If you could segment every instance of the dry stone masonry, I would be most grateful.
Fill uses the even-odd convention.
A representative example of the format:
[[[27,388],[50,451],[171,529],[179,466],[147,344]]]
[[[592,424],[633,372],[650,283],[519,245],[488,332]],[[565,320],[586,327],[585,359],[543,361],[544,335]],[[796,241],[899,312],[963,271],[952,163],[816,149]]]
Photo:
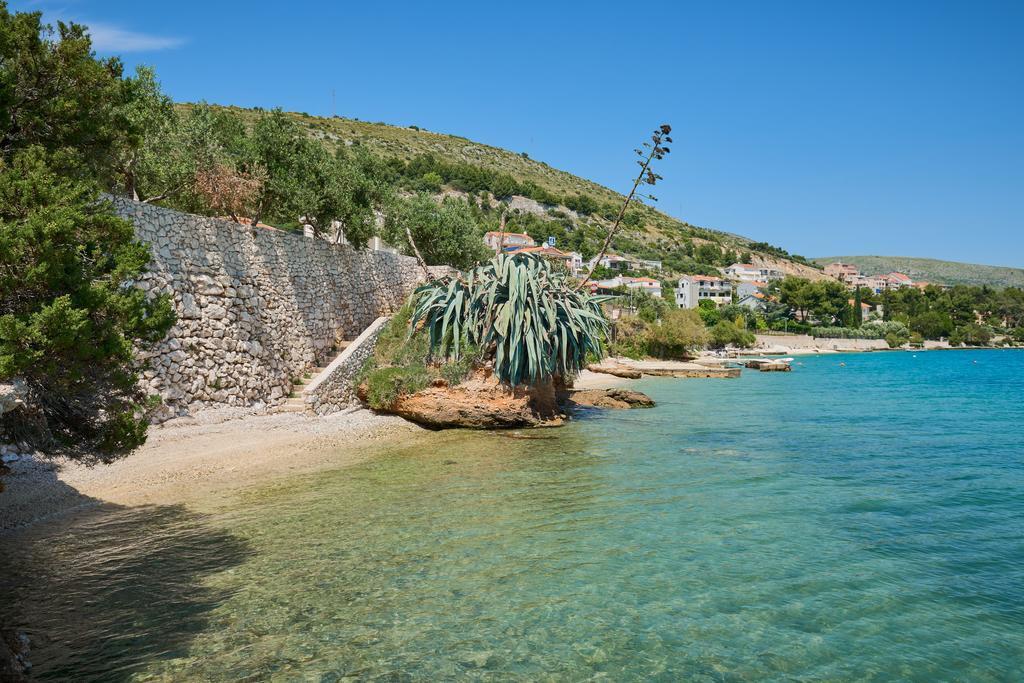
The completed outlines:
[[[183,415],[196,408],[221,405],[244,406],[281,403],[292,390],[293,381],[313,367],[332,361],[338,341],[354,339],[379,317],[394,312],[423,277],[414,259],[384,251],[364,251],[270,228],[246,226],[118,198],[113,200],[120,214],[134,223],[138,238],[149,245],[153,256],[149,271],[137,285],[153,295],[171,294],[178,319],[166,338],[145,358],[149,365],[143,376],[147,389],[164,397],[162,419]],[[334,407],[345,392],[336,389],[329,403]]]
[[[356,340],[326,368],[320,376],[314,379],[306,389],[304,399],[309,410],[321,415],[336,412],[356,401],[356,382],[363,367],[374,351],[377,339],[390,318],[382,316],[364,330]]]

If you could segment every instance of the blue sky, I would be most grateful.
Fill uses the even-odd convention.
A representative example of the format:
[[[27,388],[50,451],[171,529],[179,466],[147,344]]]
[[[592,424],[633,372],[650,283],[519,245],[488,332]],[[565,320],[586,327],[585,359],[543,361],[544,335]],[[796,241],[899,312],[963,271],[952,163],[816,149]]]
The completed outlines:
[[[673,152],[660,167],[659,208],[696,224],[732,231],[809,256],[840,254],[910,255],[1024,267],[1024,2],[789,2],[567,3],[225,2],[138,3],[119,0],[50,2],[11,2],[12,9],[41,9],[48,20],[71,19],[90,24],[101,52],[121,54],[128,65],[154,64],[166,90],[177,100],[271,107],[330,115],[333,89],[339,115],[447,132],[517,151],[623,191],[634,168],[630,150],[662,121],[674,126]]]

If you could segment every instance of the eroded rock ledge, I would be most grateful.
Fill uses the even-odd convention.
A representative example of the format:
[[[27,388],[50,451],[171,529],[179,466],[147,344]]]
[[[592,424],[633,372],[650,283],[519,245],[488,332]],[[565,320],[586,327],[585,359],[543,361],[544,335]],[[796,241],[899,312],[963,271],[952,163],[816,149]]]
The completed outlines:
[[[384,412],[391,413],[430,428],[461,428],[492,429],[555,426],[565,423],[572,409],[583,406],[601,408],[624,409],[654,406],[654,401],[642,393],[619,388],[572,391],[557,381],[530,388],[520,386],[512,390],[501,384],[493,376],[479,373],[454,387],[440,380],[427,389],[411,394],[401,396]],[[360,390],[361,397],[365,399],[365,385]]]
[[[589,389],[572,391],[569,396],[569,401],[576,406],[616,409],[651,408],[655,406],[654,400],[641,392],[620,388],[610,388],[606,389]]]

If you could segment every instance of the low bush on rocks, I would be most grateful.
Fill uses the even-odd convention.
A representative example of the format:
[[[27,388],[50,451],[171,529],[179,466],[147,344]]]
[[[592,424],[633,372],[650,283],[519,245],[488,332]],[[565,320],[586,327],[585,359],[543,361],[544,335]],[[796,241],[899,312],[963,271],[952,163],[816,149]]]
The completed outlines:
[[[380,410],[391,407],[399,396],[419,392],[439,379],[451,386],[457,385],[466,379],[476,366],[480,354],[472,347],[457,360],[445,359],[437,360],[431,358],[429,341],[424,333],[408,335],[413,307],[406,303],[379,334],[374,354],[367,360],[356,384],[365,385],[367,403],[374,409]]]

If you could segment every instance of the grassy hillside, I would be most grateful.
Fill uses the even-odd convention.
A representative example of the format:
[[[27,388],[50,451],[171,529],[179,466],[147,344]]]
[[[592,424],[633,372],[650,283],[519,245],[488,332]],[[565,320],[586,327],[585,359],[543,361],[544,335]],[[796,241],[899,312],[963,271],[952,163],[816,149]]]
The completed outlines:
[[[622,199],[622,195],[608,188],[532,159],[528,155],[474,142],[462,137],[431,132],[414,126],[404,127],[337,117],[316,117],[301,113],[290,113],[292,117],[328,147],[361,146],[380,158],[408,162],[429,155],[447,164],[468,165],[513,178],[517,182],[533,189],[533,197],[512,197],[514,207],[523,207],[515,213],[531,213],[530,219],[567,223],[589,237],[591,245],[598,243]],[[613,247],[615,251],[643,258],[664,260],[669,268],[677,272],[692,272],[690,266],[725,266],[725,259],[749,255],[753,261],[772,265],[788,272],[814,278],[822,277],[821,272],[800,257],[791,256],[785,250],[729,233],[695,226],[667,215],[651,207],[637,204],[632,219],[622,230]],[[251,125],[263,111],[228,107],[215,107],[220,111],[236,116]],[[707,244],[719,247],[722,257],[716,264],[700,246]],[[624,170],[632,168],[632,159],[627,154],[622,161]],[[458,190],[447,185],[444,192]]]
[[[955,262],[921,258],[892,256],[833,256],[813,259],[819,264],[823,265],[837,261],[854,264],[863,272],[870,275],[882,274],[894,271],[903,272],[915,280],[950,285],[956,284],[1024,287],[1024,269]]]

